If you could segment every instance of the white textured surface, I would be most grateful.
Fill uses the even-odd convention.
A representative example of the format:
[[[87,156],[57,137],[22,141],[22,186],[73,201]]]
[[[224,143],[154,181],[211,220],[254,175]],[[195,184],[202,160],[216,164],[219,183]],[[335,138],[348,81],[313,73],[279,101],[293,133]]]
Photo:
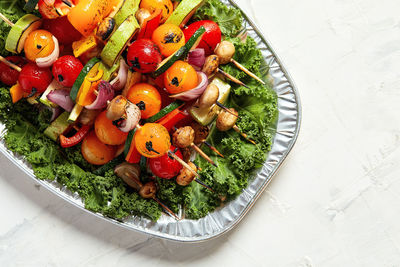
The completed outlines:
[[[300,91],[303,109],[302,130],[297,144],[278,174],[253,209],[236,229],[219,239],[195,245],[171,243],[128,231],[102,221],[71,206],[45,190],[39,189],[5,158],[0,155],[0,200],[3,215],[0,221],[0,266],[185,266],[189,264],[203,266],[400,266],[400,149],[400,35],[399,2],[394,0],[345,0],[305,1],[239,0],[240,5],[248,3],[253,17],[284,62]]]

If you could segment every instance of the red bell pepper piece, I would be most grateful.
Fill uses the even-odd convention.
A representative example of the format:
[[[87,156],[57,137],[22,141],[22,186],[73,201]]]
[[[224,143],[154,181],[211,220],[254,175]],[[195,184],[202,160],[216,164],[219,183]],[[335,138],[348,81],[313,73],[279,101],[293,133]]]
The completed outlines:
[[[187,120],[191,118],[189,114],[185,111],[181,111],[179,108],[174,110],[162,118],[158,121],[156,122],[164,126],[169,131],[180,122],[184,120]]]
[[[152,15],[145,20],[144,21],[139,33],[137,39],[143,39],[141,38],[151,39],[153,33],[160,23],[162,12],[162,10],[160,9],[156,9]]]
[[[74,136],[68,138],[63,135],[60,135],[60,143],[63,148],[71,147],[76,145],[82,141],[89,131],[91,127],[86,125],[83,125],[77,132]]]
[[[141,155],[136,148],[134,140],[132,140],[130,148],[128,153],[125,159],[128,163],[136,164],[140,162],[141,156]]]

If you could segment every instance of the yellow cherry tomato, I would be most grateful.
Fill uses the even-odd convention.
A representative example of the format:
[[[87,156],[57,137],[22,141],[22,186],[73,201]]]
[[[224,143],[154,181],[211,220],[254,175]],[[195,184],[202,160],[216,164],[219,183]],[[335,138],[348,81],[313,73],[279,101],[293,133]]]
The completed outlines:
[[[94,165],[103,165],[110,161],[114,158],[116,153],[117,147],[104,144],[98,139],[94,131],[91,131],[84,139],[81,146],[81,152],[86,161]]]
[[[142,0],[140,4],[140,8],[146,9],[152,13],[157,9],[161,9],[162,11],[161,23],[164,23],[169,17],[172,14],[173,10],[173,5],[171,0]]]
[[[28,36],[24,44],[24,49],[26,58],[32,61],[34,61],[38,58],[42,58],[48,56],[53,52],[55,48],[55,44],[53,39],[53,35],[49,32],[45,30],[35,30],[37,31],[32,31]]]
[[[185,45],[185,37],[182,30],[177,26],[173,24],[163,24],[156,29],[153,33],[152,38],[153,42],[157,44],[163,56],[167,57],[171,55],[181,48],[181,47]]]
[[[134,138],[135,145],[139,153],[145,157],[150,158],[155,158],[160,157],[164,155],[168,152],[171,145],[170,140],[170,136],[168,131],[165,127],[160,124],[156,123],[147,123],[138,129],[137,129],[135,133]]]
[[[164,79],[164,85],[170,94],[176,94],[184,92],[190,90],[194,88],[198,85],[198,76],[196,71],[189,63],[182,61],[177,61],[165,72]]]
[[[145,119],[149,118],[158,113],[161,109],[162,102],[160,94],[156,88],[151,85],[144,83],[140,83],[131,87],[128,92],[126,96],[128,100],[135,104],[140,108],[141,112],[141,119]]]

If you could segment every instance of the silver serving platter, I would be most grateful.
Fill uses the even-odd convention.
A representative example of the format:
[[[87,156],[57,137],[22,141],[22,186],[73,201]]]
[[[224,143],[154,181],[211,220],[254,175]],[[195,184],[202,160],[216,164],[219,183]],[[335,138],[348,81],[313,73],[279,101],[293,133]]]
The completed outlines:
[[[46,181],[36,179],[30,166],[23,158],[7,149],[3,141],[0,142],[0,151],[32,179],[55,194],[83,210],[111,223],[128,229],[171,240],[185,242],[198,242],[208,240],[220,236],[235,227],[247,213],[255,203],[270,182],[295,143],[300,129],[301,109],[299,97],[294,84],[278,57],[255,24],[247,16],[244,11],[245,27],[249,35],[255,39],[264,56],[266,64],[270,66],[269,76],[264,79],[273,79],[273,88],[278,96],[278,105],[279,115],[277,125],[277,129],[272,148],[264,165],[258,172],[247,188],[234,200],[199,220],[185,220],[177,221],[166,215],[162,215],[160,219],[156,222],[136,216],[130,217],[121,222],[105,217],[101,214],[86,210],[80,197],[56,182]],[[220,0],[225,4],[241,8],[232,0]],[[0,125],[0,132],[4,129],[4,125]]]

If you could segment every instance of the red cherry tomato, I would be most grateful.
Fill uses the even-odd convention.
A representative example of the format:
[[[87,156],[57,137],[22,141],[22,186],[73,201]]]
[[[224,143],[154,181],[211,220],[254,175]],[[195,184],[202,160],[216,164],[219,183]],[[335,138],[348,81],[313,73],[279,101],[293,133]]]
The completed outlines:
[[[148,39],[141,39],[136,41],[129,47],[127,57],[128,65],[138,72],[143,73],[148,73],[152,72],[156,70],[158,65],[162,61],[162,57],[158,46],[154,42]]]
[[[11,86],[17,83],[19,75],[19,72],[3,63],[0,62],[0,82],[1,82],[9,86]],[[25,65],[27,61],[23,58],[19,56],[8,56],[10,57],[6,57],[6,60],[20,67],[24,67],[22,66]]]
[[[59,58],[53,65],[52,73],[56,80],[66,87],[72,87],[75,81],[79,75],[83,67],[82,63],[76,58],[73,56],[67,55]]]
[[[43,29],[44,29],[52,33],[57,39],[60,44],[68,45],[75,41],[76,41],[82,38],[82,36],[71,24],[66,16],[54,19],[45,19],[43,23]]]
[[[31,94],[40,93],[44,92],[52,81],[52,74],[49,68],[39,68],[36,64],[32,63],[27,63],[22,69],[19,76],[18,81],[22,88],[25,93]]]
[[[203,21],[198,21],[191,24],[183,31],[185,36],[186,41],[187,40],[202,26],[206,29],[206,31],[201,40],[198,46],[198,48],[204,48],[207,56],[213,54],[214,51],[216,47],[221,41],[221,31],[217,23],[214,22],[209,20],[201,20]]]
[[[155,176],[166,179],[170,179],[178,175],[181,169],[182,169],[182,165],[176,160],[171,157],[167,153],[161,157],[148,159],[149,165],[152,172]],[[178,149],[175,153],[179,158],[183,159],[182,153]],[[175,151],[176,148],[174,146],[170,146],[170,151]]]

